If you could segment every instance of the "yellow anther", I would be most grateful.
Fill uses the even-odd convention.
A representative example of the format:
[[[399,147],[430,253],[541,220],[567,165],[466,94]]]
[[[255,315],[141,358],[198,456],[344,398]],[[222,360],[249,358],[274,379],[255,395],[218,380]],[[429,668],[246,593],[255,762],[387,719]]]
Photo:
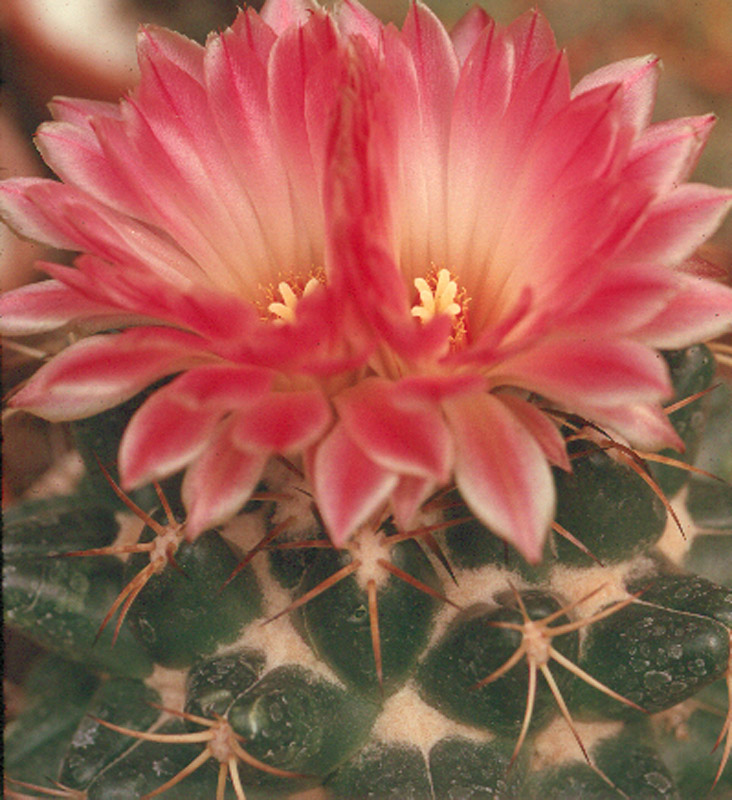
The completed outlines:
[[[419,293],[420,305],[415,305],[411,310],[412,315],[419,318],[425,323],[430,321],[438,314],[446,314],[454,319],[461,313],[461,306],[455,300],[458,290],[457,282],[451,279],[449,270],[441,269],[437,274],[432,286],[423,278],[415,279],[414,284]]]
[[[300,299],[288,282],[282,281],[277,286],[283,302],[273,302],[268,305],[267,310],[278,319],[273,322],[280,325],[294,322],[295,318],[295,312],[297,304]],[[311,293],[320,283],[316,277],[311,277],[306,284],[301,295],[303,297]]]

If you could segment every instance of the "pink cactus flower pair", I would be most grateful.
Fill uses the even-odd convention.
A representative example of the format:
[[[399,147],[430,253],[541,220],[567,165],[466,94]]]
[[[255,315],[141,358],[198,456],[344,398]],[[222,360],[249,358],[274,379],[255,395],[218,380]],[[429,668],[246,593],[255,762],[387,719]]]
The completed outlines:
[[[553,409],[580,415],[647,449],[680,444],[661,407],[671,389],[659,348],[679,348],[732,329],[732,291],[689,268],[689,259],[732,205],[732,192],[686,181],[713,126],[710,115],[650,124],[659,60],[639,57],[601,68],[571,87],[566,59],[540,12],[527,13],[505,28],[474,8],[449,33],[426,6],[414,3],[401,30],[382,23],[354,0],[345,0],[329,13],[307,0],[268,0],[261,12],[242,11],[230,29],[211,36],[204,47],[166,30],[145,27],[139,35],[140,86],[117,105],[59,97],[51,106],[55,120],[40,126],[36,145],[61,181],[27,178],[0,183],[2,217],[21,234],[79,254],[73,267],[43,264],[51,279],[7,294],[2,301],[2,331],[16,336],[65,327],[86,334],[50,360],[10,402],[53,421],[82,418],[115,406],[162,378],[173,378],[149,397],[131,419],[121,443],[118,466],[127,489],[183,469],[189,537],[238,513],[275,453],[300,460],[330,535],[337,546],[384,510],[405,527],[428,496],[454,481],[473,513],[531,560],[538,560],[555,505],[551,465],[570,468]]]

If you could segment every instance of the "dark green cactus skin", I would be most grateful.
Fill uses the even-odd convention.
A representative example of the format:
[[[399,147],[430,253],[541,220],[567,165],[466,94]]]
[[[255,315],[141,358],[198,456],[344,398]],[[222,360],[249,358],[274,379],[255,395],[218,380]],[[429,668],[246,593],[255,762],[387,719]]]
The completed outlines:
[[[84,789],[92,783],[94,778],[131,747],[129,739],[105,727],[93,717],[136,730],[147,730],[157,719],[160,713],[151,705],[160,702],[159,694],[140,681],[124,678],[112,678],[100,686],[87,708],[87,715],[78,725],[65,756],[60,782],[73,789]]]
[[[351,576],[302,607],[303,628],[313,648],[349,686],[372,697],[378,695],[379,687],[375,671],[370,633],[367,592]],[[378,591],[379,623],[384,632],[381,639],[385,692],[390,693],[408,677],[425,645],[438,601],[392,575]],[[432,565],[415,542],[407,541],[396,544],[390,553],[393,564],[434,589],[442,588]],[[301,592],[311,589],[351,560],[333,551],[323,554],[306,569],[301,584]]]
[[[574,458],[572,474],[555,468],[555,480],[558,491],[556,521],[577,538],[603,563],[618,563],[646,550],[661,537],[666,523],[666,512],[662,502],[653,491],[633,469],[614,460],[610,453],[604,452],[590,442],[579,439],[568,446],[570,457],[585,453],[582,457]],[[555,536],[555,545],[558,557],[562,563],[580,566],[592,566],[592,559],[570,542],[560,536]]]
[[[130,748],[124,757],[117,760],[98,776],[87,788],[87,800],[128,800],[153,791],[167,780],[172,778],[198,755],[200,748],[193,745],[177,745],[173,747],[168,743],[142,742]],[[201,769],[168,791],[165,796],[174,800],[184,800],[196,797],[207,798],[216,796],[216,774],[213,770]],[[171,734],[187,732],[185,726],[177,719],[159,727],[158,732]],[[234,795],[226,795],[228,800]]]
[[[599,565],[555,532],[548,537],[542,562],[531,565],[473,518],[455,490],[429,520],[450,567],[431,555],[427,540],[404,541],[390,548],[389,561],[433,594],[388,574],[378,583],[377,602],[383,676],[377,677],[368,593],[354,575],[344,579],[288,615],[291,634],[319,663],[284,662],[264,649],[258,636],[264,622],[351,562],[351,554],[330,549],[268,550],[223,587],[249,546],[223,529],[179,545],[173,564],[152,577],[132,603],[113,647],[114,618],[97,638],[99,627],[119,593],[149,561],[149,555],[62,557],[58,554],[112,545],[118,535],[121,503],[98,464],[111,468],[125,423],[144,398],[142,394],[115,410],[73,425],[88,471],[73,495],[25,502],[5,514],[4,620],[50,651],[30,673],[25,684],[26,706],[6,731],[5,769],[8,777],[58,791],[56,781],[88,800],[135,800],[176,778],[208,745],[185,738],[209,730],[200,720],[230,728],[248,757],[293,775],[274,775],[240,759],[237,767],[247,800],[273,800],[322,785],[325,797],[347,800],[687,800],[732,798],[732,767],[729,763],[712,789],[723,746],[710,753],[724,723],[728,700],[725,680],[732,623],[732,491],[726,483],[649,464],[649,469],[669,496],[678,492],[692,523],[703,528],[676,564],[657,548],[667,520],[664,505],[638,474],[595,441],[571,442],[573,473],[556,470],[557,519],[638,598],[610,615],[552,639],[552,647],[598,681],[644,708],[644,714],[601,692],[553,660],[547,665],[574,719],[589,731],[598,720],[609,730],[587,744],[592,768],[572,741],[564,761],[545,763],[531,757],[561,721],[557,702],[541,672],[526,742],[512,764],[511,759],[527,703],[528,673],[526,656],[498,679],[478,689],[474,686],[504,664],[522,643],[522,633],[489,623],[523,623],[513,586],[535,621],[557,612],[553,627],[589,616],[566,606],[581,595],[566,596],[558,575],[606,582]],[[688,446],[684,458],[728,481],[732,478],[732,393],[723,386],[670,417]],[[676,390],[675,401],[713,384],[713,358],[704,345],[665,355]],[[382,723],[404,691],[441,723],[417,742],[393,733]],[[160,794],[163,800],[215,800],[220,761],[206,757],[198,769]],[[273,501],[254,501],[241,511],[265,533],[287,514]],[[275,541],[326,538],[316,513],[295,523]],[[164,523],[153,486],[135,491],[134,501]],[[178,516],[182,510],[178,477],[165,482],[165,493]],[[163,685],[176,697],[175,715],[160,709]],[[151,730],[170,737],[165,742],[139,740]],[[468,603],[459,593],[465,584],[479,587]],[[438,596],[460,597],[460,609],[448,608]],[[229,777],[222,798],[236,800],[237,793]],[[388,519],[379,532],[387,538],[397,531]],[[266,594],[274,585],[279,595],[274,606]],[[130,733],[113,731],[104,722],[120,726]]]
[[[653,745],[652,732],[643,724],[628,725],[619,735],[604,740],[593,752],[597,765],[604,773],[606,780],[584,763],[574,762],[562,767],[541,771],[528,781],[526,800],[569,800],[575,798],[598,800],[617,800],[628,796],[636,800],[681,800],[682,796],[679,792],[672,776]]]
[[[697,345],[678,351],[667,351],[663,353],[670,370],[675,392],[672,403],[708,389],[712,383],[715,370],[715,362],[712,352],[705,345]],[[673,412],[669,418],[686,447],[682,455],[673,450],[661,450],[661,454],[681,460],[689,464],[694,463],[705,426],[705,408],[710,398],[700,398]],[[667,496],[674,496],[685,483],[685,472],[664,464],[654,463],[649,469]]]
[[[23,526],[19,523],[6,533],[10,552],[3,565],[4,611],[6,622],[21,628],[38,643],[54,648],[59,653],[98,669],[132,677],[142,677],[150,673],[154,667],[144,648],[128,629],[122,629],[114,650],[111,646],[113,630],[109,625],[95,643],[99,627],[108,610],[123,587],[121,562],[113,556],[103,556],[84,558],[53,558],[39,554],[37,546],[32,547],[30,557],[25,557],[16,543],[24,537]],[[75,536],[72,541],[72,549],[78,540]],[[58,521],[54,518],[51,525],[55,528]],[[52,550],[58,552],[58,543]]]
[[[455,568],[471,570],[490,564],[504,567],[516,572],[529,583],[541,583],[547,578],[551,556],[551,539],[548,537],[544,552],[544,559],[537,564],[529,564],[514,548],[495,536],[479,521],[471,516],[467,506],[459,502],[454,506],[448,507],[444,515],[446,520],[462,520],[445,530],[444,541],[451,562]],[[455,493],[457,500],[460,496]]]
[[[668,709],[692,696],[707,684],[722,677],[727,667],[729,652],[727,627],[707,617],[672,611],[655,605],[639,602],[626,607],[615,614],[590,626],[583,648],[579,666],[608,686],[651,713]],[[639,712],[621,705],[584,683],[576,687],[578,709],[612,717],[635,718]]]
[[[228,711],[228,718],[234,730],[246,739],[248,751],[256,757],[283,769],[318,778],[324,778],[364,742],[378,709],[366,700],[300,667],[278,667],[235,699]],[[253,785],[277,788],[283,791],[293,790],[293,779],[273,778],[260,771],[250,768],[242,770],[242,778]]]
[[[63,766],[68,746],[99,683],[97,677],[61,658],[50,656],[37,665],[29,675],[25,688],[32,699],[22,715],[6,728],[4,744],[4,762],[7,773],[21,780],[33,781],[40,775],[57,774]]]
[[[418,748],[404,745],[395,746],[376,743],[366,747],[340,769],[329,783],[329,788],[337,798],[344,800],[375,800],[381,798],[388,800],[416,799],[431,796],[427,766],[423,755]]]
[[[242,626],[260,615],[260,590],[250,569],[240,572],[236,580],[221,588],[237,565],[237,559],[216,531],[208,531],[192,543],[182,542],[175,556],[180,572],[170,564],[158,575],[153,576],[141,592],[129,614],[130,624],[155,661],[167,667],[187,667],[199,656],[211,654],[218,646],[234,641]],[[129,581],[145,564],[145,556],[128,560],[126,577]],[[200,602],[203,597],[208,598],[207,603]]]
[[[522,641],[519,632],[490,626],[495,622],[522,622],[521,613],[512,605],[487,608],[479,605],[457,617],[443,638],[431,648],[420,666],[417,677],[424,699],[447,715],[469,725],[483,727],[496,734],[517,734],[523,718],[528,685],[528,670],[525,663],[519,665],[501,680],[476,689],[476,683],[491,674],[510,658]],[[531,619],[541,619],[560,609],[562,605],[549,594],[533,591],[522,593],[522,598]],[[537,693],[533,724],[539,726],[555,713],[552,696],[542,677]],[[554,646],[572,661],[577,659],[579,635],[573,632],[561,637]],[[556,678],[563,693],[568,689],[567,675],[558,670]],[[568,623],[568,618],[561,615],[555,624]]]

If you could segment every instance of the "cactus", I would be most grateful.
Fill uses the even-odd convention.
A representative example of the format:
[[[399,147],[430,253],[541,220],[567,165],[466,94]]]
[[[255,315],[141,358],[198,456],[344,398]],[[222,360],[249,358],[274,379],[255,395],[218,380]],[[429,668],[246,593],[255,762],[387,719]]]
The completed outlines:
[[[427,6],[415,0],[401,29],[384,25],[356,0],[322,8],[313,0],[267,0],[259,14],[250,8],[201,46],[173,32],[146,26],[139,36],[140,85],[117,104],[58,98],[35,141],[61,180],[12,178],[0,183],[0,213],[19,233],[80,254],[73,265],[43,264],[51,278],[0,297],[2,333],[37,337],[15,349],[47,360],[8,397],[10,408],[69,424],[81,473],[56,492],[37,485],[5,514],[5,621],[44,651],[25,682],[22,709],[6,731],[6,795],[87,800],[292,798],[454,800],[485,798],[729,798],[732,791],[731,394],[714,370],[730,363],[731,346],[716,341],[732,329],[732,291],[696,252],[732,204],[730,191],[685,182],[712,127],[711,115],[650,125],[659,59],[634,58],[597,70],[572,87],[566,59],[538,10],[500,27],[476,6],[448,32]]]
[[[386,516],[339,550],[330,543],[300,471],[281,460],[271,465],[241,515],[189,543],[181,535],[184,512],[175,480],[124,494],[94,451],[100,440],[113,445],[139,400],[72,426],[87,469],[72,493],[19,503],[5,514],[5,620],[49,650],[28,675],[25,708],[7,729],[5,762],[8,797],[125,798],[284,798],[315,787],[331,798],[688,798],[732,796],[729,721],[732,560],[728,484],[708,476],[731,478],[724,434],[732,423],[732,392],[714,379],[714,355],[705,345],[665,353],[677,390],[670,413],[698,467],[634,452],[572,418],[562,420],[574,470],[555,472],[558,497],[556,522],[541,563],[530,564],[514,549],[492,536],[450,486],[424,502],[414,529],[402,531]]]

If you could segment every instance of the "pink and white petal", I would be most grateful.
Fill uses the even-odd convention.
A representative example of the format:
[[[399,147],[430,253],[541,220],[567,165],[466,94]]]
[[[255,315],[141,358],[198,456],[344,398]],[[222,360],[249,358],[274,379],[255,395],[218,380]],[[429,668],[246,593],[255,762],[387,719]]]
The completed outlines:
[[[317,60],[308,73],[305,88],[303,112],[318,194],[322,196],[325,181],[332,167],[328,160],[332,154],[332,140],[338,135],[335,130],[338,124],[347,120],[342,113],[342,105],[350,101],[344,100],[344,95],[351,92],[358,95],[365,94],[364,84],[367,80],[363,76],[376,69],[376,58],[362,39],[352,43],[348,61],[339,49],[334,48]],[[378,114],[372,100],[369,111]],[[365,154],[361,154],[365,161]]]
[[[460,18],[451,29],[449,34],[459,63],[462,67],[476,43],[487,27],[495,24],[485,10],[475,5]]]
[[[76,269],[54,264],[43,263],[45,271],[90,300],[106,304],[125,313],[197,331],[206,339],[215,341],[222,351],[228,343],[232,350],[242,341],[251,337],[253,326],[259,319],[254,307],[229,294],[215,291],[201,284],[190,290],[183,291],[150,271],[129,266],[124,270],[91,256],[82,256],[75,261]]]
[[[716,229],[732,204],[732,191],[702,184],[688,183],[677,188],[662,199],[651,205],[635,232],[618,253],[618,257],[629,260],[663,263],[670,265],[677,265],[692,254]]]
[[[239,410],[231,430],[231,440],[240,449],[273,451],[282,453],[299,452],[311,446],[323,435],[331,424],[332,412],[329,403],[320,391],[272,392],[250,407]]]
[[[311,13],[319,11],[317,4],[308,0],[266,0],[260,12],[261,17],[279,36],[291,26],[298,26],[306,23]]]
[[[190,463],[204,448],[216,423],[229,411],[238,411],[255,403],[270,390],[272,379],[271,375],[263,370],[218,364],[212,364],[192,368],[152,395],[133,416],[121,440],[119,460],[121,476],[126,487],[131,488],[172,473]]]
[[[427,135],[446,143],[449,124],[449,113],[458,77],[459,67],[452,43],[443,25],[432,11],[421,2],[411,4],[402,29],[402,40],[409,49],[416,72],[420,93],[420,105]]]
[[[117,103],[62,96],[56,96],[48,103],[48,107],[54,119],[61,122],[67,122],[81,127],[88,126],[89,119],[96,116],[108,116],[119,119],[119,107]]]
[[[452,441],[439,406],[401,391],[399,384],[377,378],[364,380],[337,396],[334,401],[342,424],[350,437],[375,462],[385,470],[430,479],[439,482],[446,482],[452,469],[453,457]]]
[[[394,349],[413,360],[428,352],[434,355],[446,347],[451,324],[447,316],[439,315],[426,325],[420,326],[410,314],[404,275],[393,257],[395,228],[400,224],[394,215],[396,158],[393,132],[388,125],[390,118],[375,104],[373,76],[365,69],[356,70],[355,61],[350,90],[342,95],[324,163],[327,169],[324,185],[324,201],[327,229],[327,260],[329,284],[352,313],[364,339],[376,333],[388,341]],[[391,41],[396,53],[410,57],[400,41]],[[357,66],[365,67],[369,57],[367,52]],[[419,235],[420,246],[424,246],[424,237]]]
[[[120,314],[150,318],[154,324],[169,320],[180,326],[185,324],[184,318],[170,315],[171,298],[179,294],[177,287],[170,285],[150,271],[131,265],[121,269],[93,256],[85,255],[75,259],[75,268],[47,262],[39,264],[43,270],[81,297],[100,304]]]
[[[151,59],[156,63],[168,62],[175,65],[179,70],[186,73],[201,84],[203,80],[203,67],[204,47],[195,41],[177,32],[151,24],[145,24],[140,27],[137,34],[137,55],[142,70],[143,63]]]
[[[635,341],[573,337],[554,337],[535,343],[531,348],[516,354],[497,366],[491,375],[495,386],[513,386],[536,392],[571,409],[578,399],[587,404],[608,406],[623,403],[657,401],[671,395],[671,387],[665,362],[654,350]]]
[[[529,80],[529,76],[543,63],[554,59],[558,52],[552,29],[546,17],[537,9],[533,9],[524,13],[505,29],[505,34],[508,40],[512,42],[516,55],[513,89],[519,84]]]
[[[199,269],[199,280],[210,280],[233,292],[242,291],[242,275],[235,267],[242,253],[234,253],[234,243],[219,233],[225,229],[221,219],[227,209],[219,206],[221,196],[212,180],[205,174],[196,150],[180,130],[183,122],[172,114],[176,130],[170,130],[170,119],[156,107],[141,107],[133,96],[122,101],[123,122],[102,118],[92,121],[105,156],[121,182],[135,187],[142,199],[137,217],[166,233]],[[210,134],[213,126],[203,126]],[[158,138],[152,122],[157,124]]]
[[[319,191],[322,182],[315,172],[310,138],[305,115],[309,78],[315,66],[340,44],[332,18],[320,13],[313,13],[303,26],[286,28],[273,47],[268,66],[268,84],[270,111],[275,141],[279,149],[279,161],[284,164],[288,174],[295,225],[299,233],[297,241],[301,249],[299,263],[314,263],[321,252],[323,227],[322,202]]]
[[[165,328],[135,328],[119,334],[93,336],[72,345],[39,369],[27,384],[10,399],[10,405],[28,410],[51,421],[78,419],[96,414],[122,403],[159,378],[184,369],[209,358],[198,337]]]
[[[188,512],[185,535],[192,540],[202,532],[228,520],[240,510],[256,487],[269,456],[267,452],[240,451],[231,441],[229,424],[224,423],[214,437],[210,439],[207,448],[187,470],[182,485],[182,497]]]
[[[367,41],[372,50],[377,51],[380,46],[384,24],[357,0],[344,0],[341,4],[335,7],[334,12],[338,27],[342,35],[347,38],[361,36]]]
[[[392,493],[390,502],[397,525],[401,530],[406,530],[413,522],[418,510],[433,492],[435,488],[435,483],[429,479],[408,475],[402,475],[398,484]]]
[[[567,471],[571,471],[571,466],[566,449],[566,444],[557,426],[548,415],[543,412],[534,404],[529,402],[518,396],[506,393],[500,394],[500,400],[522,424],[538,443],[550,463]]]
[[[277,38],[277,34],[273,30],[261,17],[252,6],[240,9],[240,10],[230,28],[232,35],[246,43],[246,45],[264,66],[268,60],[271,48]],[[210,46],[213,37],[209,37],[206,44]],[[222,35],[226,35],[228,31],[224,31]]]
[[[417,375],[405,377],[399,381],[399,394],[406,400],[414,400],[431,403],[438,403],[451,396],[460,394],[481,392],[487,388],[486,378],[477,371],[471,372],[449,372],[444,375],[431,376],[427,375]]]
[[[54,209],[45,209],[43,205],[34,201],[36,191],[40,186],[43,190],[48,186],[58,186],[57,182],[41,178],[15,178],[0,182],[0,217],[22,236],[42,242],[61,249],[72,250],[78,249],[76,243],[69,233],[61,228],[52,214],[46,212]]]
[[[423,236],[428,242],[433,261],[442,261],[446,254],[446,240],[444,222],[446,195],[446,155],[448,150],[451,110],[459,72],[459,65],[452,44],[442,23],[426,6],[419,2],[411,5],[401,32],[402,42],[407,46],[415,72],[419,106],[412,111],[419,114],[420,137],[424,151],[420,154],[419,147],[415,148],[412,133],[400,156],[407,161],[416,158],[425,159],[410,167],[421,173],[420,179],[426,195],[427,229],[413,231],[412,236]]]
[[[165,153],[178,177],[178,184],[184,186],[190,195],[194,223],[210,236],[209,224],[216,233],[214,244],[222,262],[221,266],[234,285],[251,291],[270,276],[267,250],[261,236],[257,236],[257,212],[241,188],[229,159],[227,150],[212,122],[209,101],[204,81],[204,52],[200,48],[194,52],[198,62],[190,66],[177,57],[180,37],[155,29],[144,29],[139,48],[142,80],[133,100],[148,128],[148,132]],[[243,271],[235,267],[244,260],[250,268]],[[171,185],[168,192],[181,194],[181,189]]]
[[[312,480],[317,504],[331,538],[336,547],[342,547],[355,530],[385,503],[399,482],[397,475],[380,467],[365,454],[349,437],[342,423],[338,423],[317,449],[311,461]]]
[[[620,84],[622,97],[620,109],[624,122],[630,125],[638,132],[644,129],[649,123],[656,93],[660,67],[660,59],[652,54],[642,57],[630,58],[607,65],[583,77],[574,88],[572,97],[577,97],[600,86]]]
[[[589,335],[625,335],[646,323],[663,310],[676,290],[677,282],[675,275],[668,270],[644,265],[620,266],[598,277],[599,281],[594,291],[576,308],[572,310],[562,319],[562,328],[566,331],[583,331]]]
[[[120,443],[119,457],[119,468],[124,488],[129,490],[177,472],[196,458],[204,450],[221,415],[219,411],[191,406],[182,401],[171,388],[173,384],[154,393],[133,416],[126,428]]]
[[[439,20],[424,5],[415,3],[410,8],[401,32],[388,25],[384,31],[384,56],[379,77],[384,93],[394,99],[396,112],[392,126],[399,149],[395,178],[399,178],[400,188],[399,202],[395,209],[400,230],[401,260],[407,268],[405,279],[410,288],[418,274],[410,274],[410,266],[444,261],[446,243],[445,212],[445,171],[452,100],[459,70],[459,66],[451,42]]]
[[[677,119],[655,124],[646,129],[634,143],[629,153],[627,162],[622,172],[623,180],[639,182],[660,194],[667,192],[687,178],[695,166],[700,153],[706,143],[716,119],[713,114],[702,116]]]
[[[462,351],[451,354],[444,359],[444,363],[454,365],[476,363],[490,365],[498,358],[506,358],[505,339],[516,338],[511,335],[518,329],[527,325],[533,316],[534,320],[534,327],[542,327],[541,314],[531,314],[534,310],[534,291],[528,286],[524,286],[513,306],[507,305],[502,310],[502,316],[494,325],[486,325],[484,329],[469,346]]]
[[[539,65],[530,80],[519,84],[510,99],[504,115],[479,146],[486,148],[490,142],[492,153],[486,150],[478,163],[491,165],[484,184],[480,187],[471,181],[469,193],[460,201],[461,187],[453,188],[458,177],[451,168],[451,210],[458,218],[460,238],[454,249],[455,256],[461,259],[461,280],[469,296],[484,294],[486,265],[490,271],[488,282],[503,282],[503,275],[526,276],[528,262],[537,265],[545,263],[547,251],[542,227],[553,223],[550,217],[536,208],[538,200],[548,201],[548,197],[527,196],[527,186],[518,181],[517,164],[525,165],[525,154],[547,122],[569,103],[569,75],[565,55],[560,53],[554,58]],[[532,262],[527,261],[516,250],[517,246],[527,249],[535,248],[543,254],[537,259],[531,252]],[[527,227],[525,212],[526,207],[532,208],[532,225]],[[466,216],[461,219],[460,202],[467,202]],[[462,172],[472,173],[477,169],[466,165]],[[552,236],[552,248],[563,239]],[[551,208],[553,214],[560,206],[556,201]],[[573,249],[575,261],[582,250]],[[519,208],[525,211],[519,220]],[[478,327],[484,324],[484,319],[477,322]],[[521,289],[527,283],[523,276]],[[597,228],[593,226],[594,242]]]
[[[617,152],[619,143],[617,118],[618,98],[617,87],[599,87],[575,98],[555,115],[541,133],[535,144],[526,155],[522,181],[535,196],[545,198],[555,196],[554,188],[558,183],[564,189],[570,186],[592,183],[604,175]]]
[[[464,62],[455,92],[448,158],[448,187],[449,263],[468,263],[475,234],[476,217],[487,201],[487,187],[498,184],[502,179],[501,164],[505,161],[500,154],[510,150],[510,143],[500,134],[502,117],[508,104],[514,61],[514,50],[492,22],[485,26]],[[491,136],[484,135],[486,130],[492,130]]]
[[[685,445],[676,432],[662,408],[656,404],[630,403],[606,408],[589,406],[585,408],[579,407],[574,409],[583,416],[618,434],[637,448],[652,452],[668,447],[683,453]]]
[[[514,127],[515,139],[514,143],[518,153],[528,139],[537,134],[550,119],[570,101],[570,79],[568,61],[565,53],[549,47],[550,55],[538,63],[529,74],[523,71],[527,63],[534,63],[531,44],[526,51],[517,46],[514,58],[514,79],[506,123],[508,133]],[[523,53],[525,60],[521,61]]]
[[[4,213],[9,224],[25,236],[39,239],[62,249],[85,250],[111,262],[156,270],[162,276],[182,286],[204,277],[200,269],[167,237],[156,234],[143,224],[104,205],[75,187],[44,179],[17,179],[0,184],[0,211]]]
[[[84,127],[66,122],[48,122],[41,125],[36,133],[35,142],[46,164],[67,184],[81,189],[120,212],[139,216],[140,207],[145,204],[133,184],[120,179],[120,175],[106,157],[89,119]],[[119,123],[119,118],[115,116],[110,118]]]
[[[273,374],[269,371],[261,368],[226,364],[205,364],[188,370],[169,385],[165,390],[176,394],[180,402],[190,407],[198,407],[228,411],[238,411],[251,406],[269,396],[273,380]]]
[[[670,298],[663,309],[652,319],[633,333],[634,338],[658,348],[673,349],[684,347],[693,342],[708,340],[732,331],[732,289],[717,282],[687,275],[683,276],[676,274],[680,284],[675,295]]]
[[[4,293],[0,298],[0,334],[11,336],[22,336],[54,330],[80,318],[113,314],[117,310],[105,304],[87,298],[56,280],[46,280]]]
[[[239,16],[245,23],[209,40],[205,60],[206,85],[213,121],[225,147],[241,191],[250,201],[254,209],[269,209],[269,213],[257,215],[253,228],[258,231],[265,242],[275,273],[277,264],[297,262],[306,245],[298,239],[288,186],[288,179],[274,134],[267,90],[267,67],[259,50],[252,46],[252,39],[271,37],[268,50],[275,43],[275,37],[256,14],[248,12]]]
[[[554,486],[549,466],[540,445],[506,405],[489,393],[475,396],[455,398],[445,403],[445,410],[455,439],[456,449],[455,482],[468,506],[493,532],[513,545],[532,563],[541,558],[543,544],[554,513]]]

